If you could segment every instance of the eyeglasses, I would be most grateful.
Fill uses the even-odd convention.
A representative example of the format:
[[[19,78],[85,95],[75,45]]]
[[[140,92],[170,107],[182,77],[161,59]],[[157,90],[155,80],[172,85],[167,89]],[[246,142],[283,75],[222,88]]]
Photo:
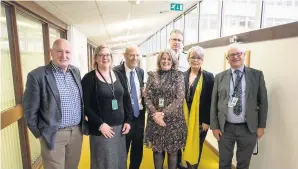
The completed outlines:
[[[97,56],[102,57],[106,56],[107,57],[113,56],[110,54],[97,54]]]
[[[183,42],[182,41],[181,39],[172,38],[171,40],[179,42]]]
[[[203,60],[203,57],[197,56],[191,56],[190,59],[193,60]]]
[[[242,52],[238,52],[234,53],[231,53],[227,56],[229,57],[233,57],[237,56],[238,57],[242,55],[244,53]]]

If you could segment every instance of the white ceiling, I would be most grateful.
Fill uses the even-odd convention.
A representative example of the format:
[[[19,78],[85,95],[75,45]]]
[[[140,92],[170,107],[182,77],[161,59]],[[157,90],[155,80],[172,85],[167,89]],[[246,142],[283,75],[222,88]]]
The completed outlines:
[[[49,12],[66,23],[72,25],[85,35],[86,35],[89,40],[97,45],[104,43],[109,45],[113,50],[123,49],[128,44],[134,44],[138,45],[147,39],[151,35],[160,29],[178,16],[183,12],[170,11],[170,3],[175,2],[184,4],[184,11],[198,2],[196,1],[177,0],[171,1],[163,1],[141,0],[139,4],[134,1],[123,0],[121,1],[36,1],[34,2]]]

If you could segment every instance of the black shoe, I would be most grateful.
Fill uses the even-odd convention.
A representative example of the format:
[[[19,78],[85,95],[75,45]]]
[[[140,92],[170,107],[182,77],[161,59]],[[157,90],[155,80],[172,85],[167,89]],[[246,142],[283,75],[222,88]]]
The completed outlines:
[[[177,164],[177,168],[180,169],[186,169],[188,168],[182,165],[184,164],[179,163],[181,164]]]

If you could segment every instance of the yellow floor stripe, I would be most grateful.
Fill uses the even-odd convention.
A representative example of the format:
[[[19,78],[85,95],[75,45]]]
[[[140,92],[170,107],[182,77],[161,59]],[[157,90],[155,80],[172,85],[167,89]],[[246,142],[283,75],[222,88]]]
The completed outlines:
[[[201,162],[199,166],[199,169],[218,169],[218,157],[206,146],[204,146],[202,156]],[[90,169],[90,155],[89,138],[88,136],[84,136],[81,158],[79,166],[79,169]],[[152,150],[147,148],[144,148],[144,152],[142,164],[140,169],[154,169],[153,161]]]

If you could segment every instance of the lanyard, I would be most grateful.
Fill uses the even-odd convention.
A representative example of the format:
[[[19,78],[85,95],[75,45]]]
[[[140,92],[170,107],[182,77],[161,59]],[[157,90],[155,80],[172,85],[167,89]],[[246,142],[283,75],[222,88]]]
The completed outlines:
[[[234,86],[234,82],[233,73],[232,76],[232,81],[234,88],[232,96],[234,97],[235,95],[235,91],[238,87],[240,83],[242,80],[244,74],[244,70],[239,80],[236,85],[237,86]]]
[[[100,72],[98,69],[97,70],[100,75],[104,80],[108,86],[112,93],[115,100],[114,86],[113,83],[112,74],[111,76],[111,71],[109,71],[109,74],[111,79],[112,85],[111,83],[112,87],[112,89],[104,77]]]

